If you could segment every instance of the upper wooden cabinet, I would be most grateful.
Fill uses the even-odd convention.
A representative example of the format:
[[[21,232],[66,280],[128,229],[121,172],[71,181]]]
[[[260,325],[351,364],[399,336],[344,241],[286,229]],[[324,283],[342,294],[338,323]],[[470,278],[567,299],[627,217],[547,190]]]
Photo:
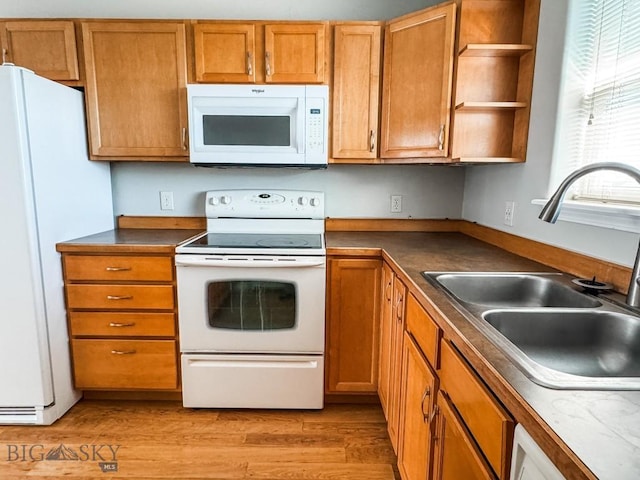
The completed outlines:
[[[452,78],[455,14],[456,5],[450,2],[398,18],[388,23],[385,32],[381,150],[380,155],[383,159],[416,159],[422,163],[427,158],[447,157]]]
[[[256,59],[255,30],[255,24],[233,23],[204,23],[194,25],[195,78],[197,82],[210,82],[252,83],[256,81],[256,70],[255,65]]]
[[[203,83],[228,82],[233,83],[282,83],[303,84],[326,83],[326,53],[328,22],[239,23],[235,22],[201,22],[194,24],[195,81]]]
[[[183,23],[171,22],[87,22],[82,24],[82,32],[86,77],[86,97],[91,158],[97,159],[185,161],[188,154],[187,138],[186,85],[186,60],[185,29]]]
[[[452,115],[452,157],[454,161],[469,163],[504,162],[524,162],[526,157],[535,55],[540,5],[540,0],[457,0],[459,7],[459,24],[458,29],[454,102],[455,109]]]
[[[381,59],[381,25],[337,25],[334,30],[333,94],[332,131],[332,159],[347,159],[350,163],[355,159],[373,159],[377,158]]]
[[[327,283],[327,339],[326,394],[361,394],[376,393],[378,373],[378,342],[379,320],[381,260],[368,258],[330,258],[328,262]]]
[[[74,23],[70,21],[52,21],[46,20],[34,21],[9,21],[0,23],[0,42],[2,47],[3,59],[16,65],[32,70],[37,74],[55,81],[76,81],[80,79],[79,74]]]

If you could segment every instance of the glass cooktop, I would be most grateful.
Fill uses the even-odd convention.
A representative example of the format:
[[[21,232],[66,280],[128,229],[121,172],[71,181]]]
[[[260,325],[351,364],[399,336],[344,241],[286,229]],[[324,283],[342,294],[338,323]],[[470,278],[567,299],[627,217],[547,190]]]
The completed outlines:
[[[322,248],[322,234],[260,234],[238,233],[208,233],[185,245],[188,247],[219,248],[280,249],[318,249]]]

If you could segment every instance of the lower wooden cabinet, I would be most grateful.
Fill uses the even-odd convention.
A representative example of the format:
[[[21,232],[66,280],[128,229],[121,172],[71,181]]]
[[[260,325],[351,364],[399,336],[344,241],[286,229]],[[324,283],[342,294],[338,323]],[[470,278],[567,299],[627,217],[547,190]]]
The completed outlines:
[[[392,338],[395,331],[394,327],[395,323],[393,317],[393,285],[395,274],[388,264],[384,261],[382,269],[382,284],[381,299],[379,361],[378,382],[378,393],[380,401],[385,417],[388,421],[389,412],[390,382],[392,365],[391,350]]]
[[[402,361],[404,332],[405,324],[405,310],[407,289],[403,282],[396,276],[394,281],[390,355],[390,369],[388,409],[388,430],[391,442],[395,452],[398,453],[401,413],[401,403]]]
[[[175,278],[172,255],[131,255],[83,253],[63,253],[62,257],[75,387],[81,390],[117,390],[176,391],[179,387],[177,331],[176,325]]]
[[[438,379],[435,373],[431,368],[419,348],[409,334],[404,333],[404,348],[402,372],[402,381],[401,418],[399,446],[398,465],[403,480],[425,480],[430,477],[432,461],[433,429],[435,413],[435,402],[438,386]]]
[[[500,479],[505,480],[509,477],[510,460],[513,442],[514,422],[509,414],[449,341],[441,341],[441,367],[440,371],[441,387],[445,392],[459,414],[475,442],[483,453],[489,464]]]
[[[435,443],[433,480],[496,480],[497,478],[494,474],[474,442],[464,423],[447,397],[440,392],[437,401],[437,425],[435,435]]]
[[[368,258],[329,258],[327,274],[327,340],[326,355],[327,361],[325,391],[329,394],[364,394],[377,392],[378,362],[378,348],[381,260]]]
[[[177,385],[176,343],[172,340],[140,340],[106,339],[74,339],[72,343],[74,367],[75,386],[80,389],[160,389],[166,390],[175,389]]]

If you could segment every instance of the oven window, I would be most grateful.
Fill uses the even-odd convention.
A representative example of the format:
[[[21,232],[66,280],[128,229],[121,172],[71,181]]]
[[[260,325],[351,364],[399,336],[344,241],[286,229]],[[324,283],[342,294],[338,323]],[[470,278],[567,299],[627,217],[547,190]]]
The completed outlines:
[[[289,282],[259,281],[233,281],[211,282],[207,284],[208,323],[210,327],[237,330],[271,330],[294,329],[296,321],[296,293],[294,284]]]
[[[290,124],[292,120],[290,116],[266,116],[244,115],[203,115],[203,135],[204,145],[247,146],[282,146],[289,147],[291,143],[291,129]]]

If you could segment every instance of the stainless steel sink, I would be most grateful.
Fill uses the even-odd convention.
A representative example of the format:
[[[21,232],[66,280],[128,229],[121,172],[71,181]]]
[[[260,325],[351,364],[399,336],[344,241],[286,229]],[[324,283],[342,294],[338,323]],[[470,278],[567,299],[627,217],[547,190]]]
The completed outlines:
[[[557,281],[558,274],[522,274],[500,273],[434,273],[424,272],[423,275],[430,276],[451,294],[463,302],[491,307],[554,307],[577,308],[593,308],[602,305],[597,299],[583,294]]]
[[[485,312],[481,317],[503,337],[496,342],[539,383],[558,388],[613,388],[640,389],[640,318],[626,313],[600,310],[556,310],[537,309],[533,310],[492,310]]]
[[[423,276],[433,285],[447,293],[459,306],[465,317],[499,348],[533,381],[546,387],[562,389],[622,390],[640,390],[640,314],[606,299],[600,299],[576,290],[568,276],[561,274],[511,273],[423,272]]]

